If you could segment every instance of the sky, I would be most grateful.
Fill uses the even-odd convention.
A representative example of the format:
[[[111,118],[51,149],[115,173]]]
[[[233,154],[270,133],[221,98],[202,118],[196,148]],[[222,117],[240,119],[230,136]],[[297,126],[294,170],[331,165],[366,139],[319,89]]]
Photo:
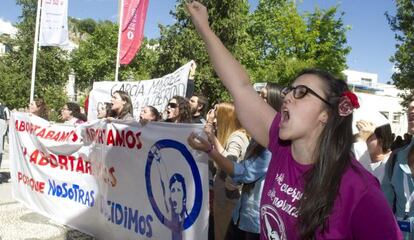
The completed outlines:
[[[305,11],[312,11],[316,6],[323,9],[333,6],[339,6],[339,11],[345,12],[344,19],[344,24],[352,27],[347,33],[348,44],[352,49],[347,58],[348,69],[378,74],[378,81],[384,83],[391,81],[391,76],[394,70],[393,64],[388,59],[394,54],[396,41],[384,14],[387,10],[391,15],[395,15],[396,9],[394,1],[388,0],[365,0],[361,1],[353,0],[302,0],[297,2],[298,9],[302,12]],[[108,20],[117,21],[117,0],[69,0],[68,16],[79,18],[92,18],[96,20]],[[169,25],[175,22],[169,13],[175,6],[177,0],[149,0],[149,6],[145,26],[144,35],[149,38],[154,38],[159,36],[158,24]],[[0,19],[7,22],[16,23],[19,19],[21,12],[20,7],[16,5],[15,0],[0,0]],[[249,0],[252,11],[257,5],[257,0]]]

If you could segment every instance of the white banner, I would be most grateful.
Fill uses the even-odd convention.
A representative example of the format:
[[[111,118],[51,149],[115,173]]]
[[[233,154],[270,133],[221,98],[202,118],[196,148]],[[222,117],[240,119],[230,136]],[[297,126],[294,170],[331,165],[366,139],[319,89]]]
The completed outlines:
[[[88,120],[92,121],[97,119],[99,106],[104,104],[106,102],[111,102],[111,97],[113,92],[119,90],[127,92],[131,98],[134,112],[133,113],[135,118],[138,119],[140,114],[141,108],[147,106],[152,106],[156,108],[161,112],[163,112],[170,98],[176,95],[185,97],[187,89],[187,82],[191,71],[192,75],[196,65],[194,61],[189,62],[172,73],[156,79],[131,82],[118,82],[110,81],[94,82],[92,91],[90,93],[89,97],[88,116]]]
[[[39,43],[40,46],[65,46],[69,44],[68,29],[68,0],[42,0],[40,28]]]
[[[208,239],[208,157],[204,154],[187,147],[186,140],[191,131],[201,131],[201,125],[189,124],[149,123],[143,127],[138,122],[124,123],[109,123],[98,121],[76,127],[52,124],[40,118],[24,113],[14,113],[11,120],[10,137],[11,176],[13,196],[30,208],[61,223],[90,234],[99,239]]]

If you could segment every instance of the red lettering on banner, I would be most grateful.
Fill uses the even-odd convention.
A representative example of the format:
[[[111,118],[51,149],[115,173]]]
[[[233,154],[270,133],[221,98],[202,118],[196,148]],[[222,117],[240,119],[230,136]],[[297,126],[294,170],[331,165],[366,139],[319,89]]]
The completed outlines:
[[[86,130],[88,138],[88,141],[92,141],[94,140],[96,135],[94,130],[89,128],[86,129]]]
[[[80,157],[76,157],[69,155],[70,156],[61,155],[57,155],[51,154],[47,155],[37,149],[30,154],[30,163],[40,166],[50,166],[51,168],[55,168],[59,167],[59,169],[67,171],[83,173],[84,174],[92,174],[92,170],[90,162],[86,162]]]
[[[126,139],[127,145],[129,148],[133,148],[135,145],[135,140],[136,142],[135,138],[134,133],[130,131],[129,130],[126,134]]]
[[[61,132],[58,132],[52,139],[55,141],[59,141],[60,136]]]
[[[46,157],[44,153],[40,152],[41,157],[39,161],[36,163],[41,166],[45,166],[49,163],[49,159]]]
[[[59,166],[58,163],[58,161],[55,155],[51,154],[53,155],[50,155],[50,160],[49,158],[50,162],[50,166],[53,168],[55,168]]]
[[[141,133],[142,132],[138,132],[137,134],[136,132],[136,137],[138,141],[137,146],[138,149],[141,149],[142,147],[142,143],[140,139]]]
[[[36,149],[30,156],[30,161],[28,162],[36,164],[38,155],[39,154],[39,150]]]
[[[68,170],[67,165],[67,157],[62,155],[58,155],[58,161],[60,168],[60,169],[67,170]]]
[[[135,148],[140,149],[142,148],[142,143],[140,137],[142,132],[136,132],[129,130],[117,130],[109,129],[106,133],[106,129],[97,129],[90,128],[86,129],[88,141],[95,141],[96,143],[105,144],[109,146],[127,147],[131,149]]]
[[[107,145],[113,145],[114,143],[114,139],[113,135],[112,130],[109,130],[107,136]]]
[[[59,141],[65,141],[69,138],[70,134],[69,132],[62,132],[62,134],[60,138],[59,137]]]
[[[124,136],[125,136],[125,132],[123,129],[120,135],[118,130],[117,132],[116,130],[116,146],[121,146],[125,147]]]
[[[68,159],[70,163],[70,170],[73,171],[74,171],[74,163],[75,157],[73,156],[68,156]]]
[[[17,131],[22,132],[27,132],[36,136],[39,138],[42,138],[57,141],[55,142],[60,142],[67,141],[71,135],[72,137],[73,135],[73,141],[77,141],[77,136],[75,132],[75,131],[68,132],[48,130],[47,128],[43,128],[37,125],[27,122],[16,120],[15,123],[15,127]]]
[[[55,134],[55,131],[49,131],[44,138],[47,139],[53,139],[53,135]]]
[[[22,183],[30,187],[32,191],[34,191],[42,193],[44,192],[45,182],[39,181],[37,181],[20,172],[18,172],[18,183]]]
[[[98,131],[98,141],[99,143],[103,143],[104,142],[103,138],[104,140],[105,130],[100,129],[100,131]]]
[[[84,173],[85,169],[84,168],[83,161],[77,161],[76,172],[80,172]]]
[[[85,168],[85,173],[91,174],[92,176],[92,172],[91,163],[89,162],[85,162],[85,166],[84,170]]]
[[[21,122],[19,127],[18,130],[21,131],[25,131],[25,127],[24,122]]]
[[[39,137],[43,138],[46,131],[46,129],[44,128],[37,134],[35,135],[38,137]]]

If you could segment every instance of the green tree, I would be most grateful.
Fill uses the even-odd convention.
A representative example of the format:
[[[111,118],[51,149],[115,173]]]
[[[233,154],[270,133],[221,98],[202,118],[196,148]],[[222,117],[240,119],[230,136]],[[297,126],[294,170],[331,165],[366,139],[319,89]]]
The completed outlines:
[[[184,9],[183,0],[177,0],[176,10],[169,13],[176,19],[176,23],[169,26],[160,26],[159,53],[157,68],[155,75],[160,76],[171,72],[191,60],[195,61],[197,65],[195,80],[195,91],[209,97],[211,104],[220,100],[230,100],[229,95],[217,77],[210,63],[203,44]],[[243,62],[248,59],[246,50],[249,43],[248,36],[245,30],[248,25],[244,24],[248,21],[249,6],[246,0],[228,0],[218,1],[206,0],[201,2],[209,9],[210,24],[212,28],[220,38],[228,49],[234,53],[238,59]]]
[[[82,90],[83,89],[91,88],[94,81],[113,80],[115,73],[116,54],[117,48],[117,33],[118,29],[117,25],[109,21],[97,22],[95,29],[88,35],[86,36],[84,40],[80,40],[78,48],[71,53],[70,67],[75,71],[77,88]]]
[[[252,13],[248,12],[249,7],[247,1],[218,1],[206,0],[202,3],[208,8],[210,24],[213,30],[225,45],[246,68],[253,82],[278,82],[282,84],[288,84],[297,73],[304,68],[315,67],[324,69],[338,75],[346,68],[346,56],[350,50],[346,43],[346,32],[347,28],[343,23],[343,13],[337,14],[337,8],[333,7],[325,10],[316,9],[313,13],[307,13],[302,16],[298,13],[296,6],[292,0],[260,0],[257,9]],[[194,30],[192,25],[183,8],[183,1],[178,0],[175,11],[170,12],[177,22],[169,26],[160,26],[160,53],[157,72],[159,76],[170,72],[192,59],[198,64],[195,81],[196,90],[209,97],[212,102],[229,99],[228,95],[212,68],[200,38]]]
[[[12,108],[20,108],[28,105],[29,101],[33,50],[33,44],[35,28],[37,0],[16,0],[17,4],[21,6],[22,10],[22,14],[17,25],[18,32],[15,39],[11,41],[12,52],[1,58],[0,64],[0,68],[2,75],[0,82],[2,89],[0,93],[0,99]],[[50,108],[56,111],[63,105],[66,100],[64,92],[64,87],[67,80],[69,67],[66,52],[56,47],[43,47],[38,51],[36,74],[35,95],[43,97],[47,100]]]
[[[118,25],[109,21],[98,22],[94,24],[91,20],[87,19],[85,21],[79,20],[73,21],[74,29],[78,29],[79,43],[79,48],[73,51],[71,57],[71,66],[76,75],[77,90],[83,91],[90,89],[95,81],[113,81],[115,78],[115,71],[117,47]],[[140,49],[133,61],[129,64],[125,66],[121,66],[119,70],[120,76],[119,81],[130,80],[144,80],[152,77],[152,73],[156,67],[155,64],[158,58],[157,49],[157,41],[144,39]]]
[[[259,50],[258,54],[257,61],[251,61],[252,65],[252,77],[257,81],[263,81],[278,82],[281,84],[288,84],[297,73],[304,68],[315,67],[327,70],[337,75],[346,68],[346,56],[349,52],[350,48],[346,46],[346,38],[345,33],[347,29],[343,24],[342,16],[342,12],[337,20],[336,18],[337,8],[333,7],[325,10],[315,9],[314,13],[305,13],[303,17],[298,13],[295,3],[290,0],[260,0],[257,8],[252,15],[251,25],[248,30],[253,39],[255,48]]]
[[[397,70],[392,76],[395,85],[400,89],[404,90],[409,90],[409,92],[403,96],[406,104],[408,99],[414,97],[414,2],[411,0],[396,0],[397,11],[395,17],[386,12],[386,16],[392,29],[395,33],[395,38],[397,41],[396,48],[397,50],[390,60],[394,63]]]

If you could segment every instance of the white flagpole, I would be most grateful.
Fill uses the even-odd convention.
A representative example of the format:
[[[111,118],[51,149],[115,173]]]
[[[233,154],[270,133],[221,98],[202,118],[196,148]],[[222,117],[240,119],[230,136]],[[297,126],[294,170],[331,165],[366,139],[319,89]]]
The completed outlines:
[[[31,85],[30,98],[30,102],[32,102],[34,98],[35,77],[36,69],[37,56],[38,44],[39,34],[40,16],[40,12],[42,1],[43,0],[38,0],[37,11],[36,16],[36,20],[34,44],[34,49],[32,63]]]
[[[118,39],[117,51],[116,66],[115,77],[115,81],[119,81],[118,80],[120,61],[120,56],[121,38],[122,32],[123,18],[124,0],[120,0],[120,7],[119,22]]]

